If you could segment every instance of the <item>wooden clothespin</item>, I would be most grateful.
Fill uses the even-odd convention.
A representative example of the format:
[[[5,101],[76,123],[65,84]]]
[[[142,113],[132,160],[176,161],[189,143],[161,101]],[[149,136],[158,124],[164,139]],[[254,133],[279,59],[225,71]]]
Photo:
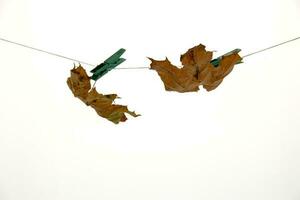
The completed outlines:
[[[227,56],[238,53],[242,50],[240,49],[235,49],[223,55],[212,60],[211,61],[210,63],[215,67],[218,67],[220,63],[220,62],[222,59],[223,58],[226,56]],[[235,64],[239,64],[243,62],[241,61],[240,61]]]
[[[90,72],[94,74],[90,77],[95,81],[96,81],[107,73],[111,70],[119,65],[127,59],[121,58],[122,55],[126,50],[122,48],[115,53],[107,59],[102,63],[98,65],[93,69]]]

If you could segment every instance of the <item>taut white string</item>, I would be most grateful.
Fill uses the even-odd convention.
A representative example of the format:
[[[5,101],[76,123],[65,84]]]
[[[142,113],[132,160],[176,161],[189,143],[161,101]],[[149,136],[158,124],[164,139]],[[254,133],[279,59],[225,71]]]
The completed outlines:
[[[98,65],[91,64],[87,62],[83,61],[73,58],[69,57],[56,53],[37,48],[27,45],[13,41],[3,38],[0,37],[0,40],[4,42],[10,43],[16,45],[29,49],[41,52],[54,56],[69,60],[77,62],[83,64],[95,67]],[[251,56],[271,49],[282,45],[296,40],[300,39],[300,37],[297,37],[292,39],[276,44],[271,46],[254,52],[248,54],[242,57],[243,58]],[[118,68],[113,68],[116,69],[149,69],[149,67],[116,67]]]

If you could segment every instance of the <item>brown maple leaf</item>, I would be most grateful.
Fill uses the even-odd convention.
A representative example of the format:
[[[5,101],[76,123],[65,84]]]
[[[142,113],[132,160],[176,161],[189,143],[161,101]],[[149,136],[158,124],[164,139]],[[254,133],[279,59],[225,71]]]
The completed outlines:
[[[98,115],[107,119],[111,121],[116,124],[123,122],[127,120],[126,113],[134,117],[140,116],[134,112],[128,110],[127,106],[120,105],[114,104],[114,100],[119,97],[115,94],[111,94],[105,95],[97,92],[95,88],[91,88],[90,78],[87,74],[84,68],[80,64],[78,67],[74,67],[71,71],[71,76],[67,79],[67,83],[73,94],[85,103],[85,104],[94,108]]]
[[[164,61],[159,61],[149,58],[151,60],[150,69],[156,70],[164,84],[166,91],[189,92],[198,91],[201,84],[207,91],[211,91],[220,85],[224,78],[226,76],[231,72],[235,64],[237,64],[242,58],[236,53],[227,56],[223,56],[220,61],[219,66],[216,67],[211,64],[212,56],[213,53],[205,50],[205,46],[201,44],[188,50],[185,54],[181,55],[180,59],[183,67],[179,68],[171,64],[167,57]]]
[[[87,98],[88,93],[91,88],[90,78],[89,77],[84,69],[80,64],[79,67],[74,67],[71,71],[71,76],[67,79],[67,83],[68,85],[75,97],[77,97],[83,101]]]

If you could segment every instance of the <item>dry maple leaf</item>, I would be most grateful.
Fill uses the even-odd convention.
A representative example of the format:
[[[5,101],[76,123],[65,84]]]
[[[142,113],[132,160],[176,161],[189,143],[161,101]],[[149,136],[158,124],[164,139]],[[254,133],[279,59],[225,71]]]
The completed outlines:
[[[85,102],[86,97],[87,98],[89,90],[91,89],[91,86],[90,79],[83,67],[80,65],[76,69],[75,65],[74,67],[71,71],[71,76],[67,79],[67,83],[69,87],[73,93],[75,97],[77,97],[83,101]]]
[[[115,94],[104,95],[97,92],[95,88],[91,88],[90,78],[87,74],[83,67],[80,64],[79,67],[75,67],[71,71],[71,76],[67,79],[67,83],[73,94],[85,103],[85,104],[94,108],[98,115],[107,119],[111,121],[116,124],[123,122],[127,120],[125,113],[127,113],[134,117],[140,116],[134,112],[128,110],[127,106],[120,105],[114,104],[114,100],[119,97]]]
[[[180,59],[183,66],[181,69],[171,64],[167,57],[164,61],[159,61],[149,58],[151,60],[150,69],[156,70],[164,84],[166,91],[189,92],[198,91],[201,84],[208,91],[215,89],[232,70],[235,64],[237,64],[242,58],[236,53],[226,56],[224,56],[221,58],[219,66],[215,67],[211,64],[212,56],[212,52],[206,51],[204,45],[201,44],[188,50],[185,54],[181,55]]]

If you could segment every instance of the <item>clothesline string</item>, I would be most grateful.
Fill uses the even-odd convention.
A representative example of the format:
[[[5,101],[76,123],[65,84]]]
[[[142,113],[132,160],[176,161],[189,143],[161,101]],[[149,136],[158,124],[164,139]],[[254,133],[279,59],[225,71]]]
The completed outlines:
[[[250,53],[242,57],[243,58],[254,55],[255,54],[262,53],[260,52],[266,51],[273,48],[277,47],[290,42],[300,39],[300,37],[297,37],[292,39],[279,43],[274,45],[260,50]]]
[[[16,45],[29,49],[37,51],[48,54],[54,56],[69,60],[77,62],[83,64],[95,67],[96,65],[83,61],[69,57],[55,53],[41,49],[37,48],[27,45],[13,41],[3,38],[0,37],[0,39],[1,41]],[[248,54],[242,57],[243,58],[251,56],[271,49],[282,45],[296,40],[300,39],[300,37],[297,37],[292,39],[276,44],[271,46],[254,52]],[[116,69],[149,69],[149,67],[119,67],[117,68],[113,68]]]

